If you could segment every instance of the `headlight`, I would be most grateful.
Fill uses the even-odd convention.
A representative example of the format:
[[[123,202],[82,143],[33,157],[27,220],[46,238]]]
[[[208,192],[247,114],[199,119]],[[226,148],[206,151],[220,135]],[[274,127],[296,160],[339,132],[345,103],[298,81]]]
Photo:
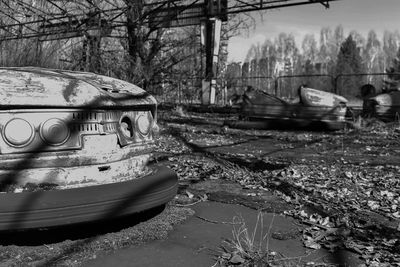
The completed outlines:
[[[125,116],[121,119],[120,125],[122,133],[126,136],[124,137],[132,138],[134,135],[131,119],[129,117]]]
[[[41,138],[47,143],[51,145],[60,145],[64,143],[68,139],[70,135],[70,131],[68,126],[65,121],[55,118],[53,118],[46,121],[41,125],[40,134]]]
[[[11,146],[20,147],[25,146],[31,142],[34,136],[34,130],[31,124],[25,120],[20,118],[16,118],[11,120],[4,126],[3,132],[3,136],[6,142],[10,144]]]
[[[136,122],[136,126],[139,132],[143,135],[148,135],[152,126],[153,119],[151,113],[149,112],[146,113],[148,114],[141,114],[137,117]]]

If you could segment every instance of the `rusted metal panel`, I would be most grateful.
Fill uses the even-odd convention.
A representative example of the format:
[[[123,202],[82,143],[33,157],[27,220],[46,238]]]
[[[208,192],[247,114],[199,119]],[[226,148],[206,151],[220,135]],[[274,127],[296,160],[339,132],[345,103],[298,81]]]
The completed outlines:
[[[97,185],[102,184],[106,184],[130,180],[141,177],[150,173],[150,169],[146,168],[147,163],[150,156],[148,155],[140,155],[114,162],[108,162],[101,164],[79,165],[67,167],[33,168],[18,170],[4,171],[0,170],[0,179],[11,176],[17,182],[13,184],[13,192],[18,193],[23,191],[23,188],[30,184],[34,184],[38,185],[43,184],[53,184],[55,189],[63,189]]]
[[[94,74],[43,69],[39,68],[0,68],[0,97],[2,106],[36,106],[59,107],[114,107],[124,105],[129,106],[136,105],[155,105],[155,99],[137,86],[117,79]]]
[[[341,96],[332,93],[304,87],[300,87],[300,97],[303,105],[308,106],[316,106],[331,107],[335,107],[341,104],[345,104],[348,102],[347,99]]]
[[[261,120],[269,120],[280,121],[287,123],[287,121],[299,122],[303,125],[311,124],[318,121],[326,123],[335,122],[339,122],[340,125],[344,126],[347,100],[341,96],[309,88],[302,88],[299,90],[300,102],[298,103],[290,103],[267,93],[251,89],[246,91],[243,97],[242,112],[245,117]],[[337,123],[335,123],[335,128],[336,128]]]

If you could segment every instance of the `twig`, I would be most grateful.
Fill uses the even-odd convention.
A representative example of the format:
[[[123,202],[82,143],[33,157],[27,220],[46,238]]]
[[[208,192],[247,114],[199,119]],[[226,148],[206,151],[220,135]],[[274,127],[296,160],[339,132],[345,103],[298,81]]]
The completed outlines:
[[[225,224],[236,225],[241,223],[227,222],[223,222],[212,220],[202,217],[198,215],[195,215],[195,217],[196,217],[207,222],[215,224]]]
[[[175,206],[182,207],[186,207],[194,205],[204,201],[204,200],[201,199],[197,201],[192,203],[186,204],[175,204]]]
[[[210,267],[214,267],[219,266],[217,264],[220,264],[220,260],[218,259],[215,263],[215,264],[214,264]]]
[[[287,257],[285,256],[284,258],[271,260],[270,262],[285,261],[299,260],[303,260],[306,257],[310,255],[310,254],[302,256],[291,257]],[[278,253],[282,255],[284,254],[280,253]]]

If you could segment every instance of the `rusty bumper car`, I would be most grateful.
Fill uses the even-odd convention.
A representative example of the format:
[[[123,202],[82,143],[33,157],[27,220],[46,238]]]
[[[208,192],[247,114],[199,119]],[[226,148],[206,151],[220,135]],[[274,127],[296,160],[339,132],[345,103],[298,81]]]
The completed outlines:
[[[299,94],[297,102],[291,103],[268,93],[250,88],[247,89],[242,98],[241,115],[245,120],[227,122],[228,126],[238,128],[269,129],[293,128],[300,129],[329,130],[337,130],[342,129],[345,125],[345,116],[347,109],[346,105],[347,101],[344,97],[331,93],[305,87],[300,87],[298,91]]]
[[[384,121],[390,121],[399,120],[400,116],[400,90],[394,90],[384,93],[382,93],[364,100],[363,107],[363,111],[364,115],[369,116],[376,117]]]
[[[161,166],[149,167],[148,163],[154,148],[154,139],[158,132],[157,119],[157,107],[155,99],[137,86],[123,81],[104,76],[89,73],[33,68],[1,68],[0,73],[0,170],[0,231],[8,231],[35,228],[44,228],[114,218],[138,212],[165,204],[175,196],[177,188],[177,176],[173,171]]]

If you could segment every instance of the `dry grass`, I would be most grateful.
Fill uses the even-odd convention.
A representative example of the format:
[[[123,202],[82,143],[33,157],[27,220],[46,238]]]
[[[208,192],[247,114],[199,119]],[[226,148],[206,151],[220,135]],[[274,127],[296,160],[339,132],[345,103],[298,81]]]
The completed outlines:
[[[269,239],[268,237],[273,223],[273,219],[271,222],[266,233],[264,233],[264,217],[262,212],[259,212],[257,216],[256,224],[251,232],[245,221],[242,217],[234,217],[233,222],[235,223],[232,231],[233,239],[229,244],[233,246],[234,252],[235,252],[245,259],[252,259],[257,262],[265,260],[268,261],[269,255]]]
[[[239,216],[235,216],[233,219],[232,239],[226,240],[222,246],[222,253],[215,265],[216,266],[231,266],[235,265],[244,266],[251,266],[255,267],[260,266],[300,266],[305,264],[302,261],[302,257],[298,257],[292,258],[286,257],[280,253],[271,250],[270,245],[271,232],[274,221],[275,214],[268,226],[265,225],[264,220],[264,214],[260,211],[257,216],[255,227],[250,228],[243,217]]]

